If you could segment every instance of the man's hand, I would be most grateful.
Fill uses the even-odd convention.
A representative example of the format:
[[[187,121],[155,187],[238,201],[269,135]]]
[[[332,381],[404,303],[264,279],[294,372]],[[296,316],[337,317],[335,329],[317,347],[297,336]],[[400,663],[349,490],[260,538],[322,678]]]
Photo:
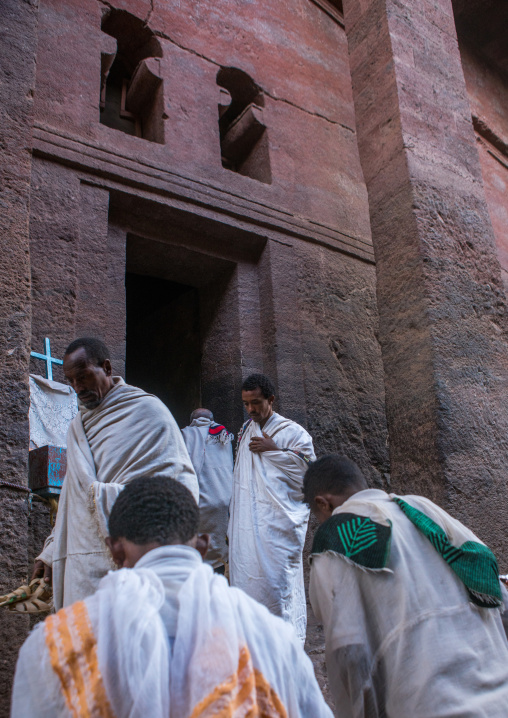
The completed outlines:
[[[41,560],[36,560],[34,563],[34,567],[32,575],[31,580],[42,577],[47,584],[51,585],[52,581],[52,567],[47,565]]]
[[[253,437],[249,444],[249,449],[254,453],[261,453],[267,451],[275,451],[279,449],[276,443],[263,431],[263,437]]]

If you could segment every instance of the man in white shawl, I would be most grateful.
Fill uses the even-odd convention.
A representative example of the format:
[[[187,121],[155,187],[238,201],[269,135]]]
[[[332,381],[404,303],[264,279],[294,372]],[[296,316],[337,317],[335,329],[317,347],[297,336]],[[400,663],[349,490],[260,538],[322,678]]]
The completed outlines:
[[[224,426],[215,422],[212,411],[205,408],[198,408],[192,412],[190,425],[182,430],[185,443],[198,478],[200,494],[199,499],[200,521],[199,532],[210,534],[210,543],[206,559],[216,570],[228,563],[228,549],[226,541],[233,477],[233,460],[232,441],[234,437]]]
[[[270,380],[262,374],[252,374],[242,384],[242,399],[249,418],[240,433],[234,472],[234,480],[228,532],[230,579],[232,585],[240,588],[264,605],[274,614],[293,624],[300,640],[305,641],[307,617],[303,575],[302,553],[310,511],[302,502],[303,477],[308,466],[315,458],[311,436],[300,425],[274,412],[273,405],[275,390]]]
[[[61,493],[55,526],[36,561],[32,578],[42,575],[52,583],[55,610],[94,593],[100,580],[112,566],[105,541],[110,510],[120,491],[135,477],[160,475],[176,479],[188,487],[198,500],[199,494],[197,479],[179,429],[170,412],[158,398],[125,383],[121,377],[113,376],[107,347],[100,341],[92,338],[81,338],[71,343],[65,353],[63,367],[65,376],[78,395],[79,411],[70,424],[67,437],[67,470]]]
[[[315,462],[308,470],[304,484],[304,497],[321,524],[313,540],[310,597],[315,616],[324,623],[328,680],[341,716],[348,718],[503,718],[508,717],[508,645],[501,618],[507,594],[500,584],[495,556],[472,532],[429,500],[418,496],[398,496],[369,488],[357,465],[345,457],[330,455]]]
[[[210,718],[255,718],[333,718],[318,687],[311,662],[296,639],[293,629],[239,590],[228,586],[226,579],[202,561],[208,538],[196,536],[200,512],[190,492],[176,481],[154,477],[135,479],[120,494],[111,513],[109,547],[120,570],[107,574],[94,595],[63,609],[35,628],[21,649],[15,675],[11,718]]]

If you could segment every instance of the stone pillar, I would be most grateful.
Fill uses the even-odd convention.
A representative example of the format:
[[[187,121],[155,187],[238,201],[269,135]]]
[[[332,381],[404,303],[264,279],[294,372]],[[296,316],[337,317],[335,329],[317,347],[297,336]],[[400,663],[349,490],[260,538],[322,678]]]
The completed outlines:
[[[450,0],[344,0],[360,155],[369,197],[372,232],[377,265],[378,303],[385,378],[393,489],[402,492],[417,492],[429,496],[467,524],[496,551],[504,569],[508,568],[506,533],[508,510],[508,353],[506,303],[484,191]]]
[[[202,347],[201,370],[201,400],[203,406],[213,411],[216,420],[225,424],[228,429],[236,434],[243,422],[243,414],[241,400],[241,359],[245,350],[240,335],[241,316],[239,310],[239,297],[241,281],[237,267],[232,274],[201,288],[200,293],[200,314]]]
[[[306,427],[307,421],[303,359],[297,286],[296,259],[294,250],[291,245],[269,240],[264,250],[259,265],[259,289],[262,343],[264,359],[264,371],[273,381],[278,392],[274,410]]]
[[[26,492],[7,488],[4,482],[26,486],[29,437],[28,424],[29,393],[28,372],[30,345],[30,279],[28,219],[30,190],[32,113],[37,35],[37,6],[35,2],[21,2],[17,0],[3,0],[1,12],[0,59],[0,123],[2,138],[0,158],[0,306],[0,483],[0,523],[2,527],[0,543],[0,594],[13,589],[27,578],[27,545],[28,533]],[[0,634],[2,638],[2,652],[0,660],[0,717],[9,716],[10,688],[18,651],[28,629],[28,621],[0,609]]]
[[[108,223],[109,205],[109,191],[80,182],[79,195],[80,223],[79,246],[75,270],[76,276],[77,295],[74,337],[90,336],[102,339],[109,349],[114,373],[124,376],[125,370],[126,299],[125,292],[125,270],[126,232]]]

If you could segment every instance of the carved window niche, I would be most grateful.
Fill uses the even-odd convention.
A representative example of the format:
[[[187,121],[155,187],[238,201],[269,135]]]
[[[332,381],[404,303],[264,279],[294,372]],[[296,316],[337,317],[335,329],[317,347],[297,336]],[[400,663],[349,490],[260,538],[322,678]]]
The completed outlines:
[[[101,92],[101,100],[100,104],[101,112],[100,120],[102,124],[114,129],[119,130],[127,134],[142,137],[141,120],[134,113],[127,110],[126,103],[127,89],[130,83],[130,77],[123,64],[117,60],[108,74],[107,80],[103,85]]]
[[[102,24],[103,32],[115,39],[117,44],[116,53],[109,46],[101,55],[101,73],[100,122],[109,127],[156,143],[164,143],[164,98],[160,62],[162,51],[158,40],[142,21],[125,11],[111,10],[105,17]]]
[[[272,182],[269,153],[268,132],[263,120],[264,96],[260,87],[244,72],[236,68],[223,67],[218,71],[217,82],[221,89],[218,110],[222,165],[229,170],[268,184]]]

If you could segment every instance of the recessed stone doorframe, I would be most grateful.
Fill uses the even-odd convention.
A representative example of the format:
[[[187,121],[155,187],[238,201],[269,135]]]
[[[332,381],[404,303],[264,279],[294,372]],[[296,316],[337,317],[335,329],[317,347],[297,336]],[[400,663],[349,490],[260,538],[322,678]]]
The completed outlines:
[[[301,346],[293,249],[289,243],[268,239],[262,231],[235,228],[225,225],[218,219],[207,218],[116,189],[109,193],[108,235],[116,238],[108,245],[116,247],[116,256],[110,253],[108,261],[118,267],[124,264],[128,286],[147,287],[143,278],[153,278],[154,291],[164,292],[164,281],[169,289],[181,287],[181,296],[197,294],[199,307],[198,340],[180,328],[175,340],[181,344],[173,347],[165,334],[173,323],[169,304],[159,326],[152,308],[147,307],[146,330],[146,370],[147,390],[156,390],[150,376],[167,356],[169,382],[173,370],[175,384],[179,384],[178,354],[186,363],[196,361],[192,354],[186,357],[186,348],[181,341],[190,341],[190,352],[199,352],[201,361],[198,393],[191,379],[189,390],[197,403],[209,408],[236,433],[244,419],[240,396],[242,379],[253,371],[263,371],[272,377],[280,393],[278,409],[300,422],[306,423]],[[137,346],[130,346],[129,330],[126,337],[127,348],[123,350],[125,330],[129,325],[125,293],[115,301],[112,354],[119,358],[124,352],[128,362],[125,368],[127,381],[136,376],[142,386],[142,331],[132,335]],[[185,425],[188,409],[192,407],[184,388],[177,386],[161,388],[162,397],[174,412],[180,425]],[[157,344],[157,358],[150,351],[152,331],[162,335]],[[185,312],[183,322],[187,321],[188,303],[184,306],[177,297],[174,310]],[[172,407],[172,391],[175,403]]]

